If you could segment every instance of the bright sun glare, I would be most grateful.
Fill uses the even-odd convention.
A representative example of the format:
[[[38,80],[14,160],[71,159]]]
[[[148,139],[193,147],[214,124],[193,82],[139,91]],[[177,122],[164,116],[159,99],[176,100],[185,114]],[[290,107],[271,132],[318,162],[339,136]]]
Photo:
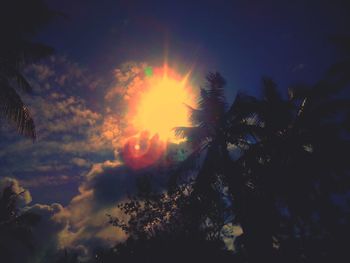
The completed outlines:
[[[136,115],[134,119],[134,126],[140,131],[148,131],[151,135],[158,134],[161,140],[170,141],[174,143],[178,143],[182,140],[175,136],[174,128],[180,126],[190,126],[188,107],[185,105],[189,105],[193,106],[193,92],[187,81],[188,75],[183,78],[176,78],[174,74],[169,74],[170,70],[164,70],[160,72],[152,74],[148,74],[147,81],[147,87],[141,95],[137,108]]]

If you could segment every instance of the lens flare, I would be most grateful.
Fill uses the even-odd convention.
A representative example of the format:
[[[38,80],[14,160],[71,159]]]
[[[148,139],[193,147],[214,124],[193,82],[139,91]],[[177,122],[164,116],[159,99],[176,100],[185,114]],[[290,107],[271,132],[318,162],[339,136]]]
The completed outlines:
[[[162,156],[165,150],[165,143],[159,140],[159,135],[154,135],[150,138],[148,132],[142,132],[139,136],[135,137],[129,138],[125,144],[122,154],[123,159],[126,165],[134,169],[140,169],[145,168],[157,162]]]
[[[157,69],[153,70],[149,68],[146,69],[146,87],[142,93],[138,102],[136,105],[136,112],[133,118],[133,124],[136,130],[149,132],[151,135],[158,135],[161,141],[169,141],[173,143],[178,143],[182,140],[175,136],[174,129],[176,127],[190,125],[189,118],[189,114],[187,105],[193,105],[194,103],[193,92],[187,81],[189,74],[181,80],[175,72],[166,67],[162,69]]]
[[[129,125],[128,129],[131,131],[132,135],[126,137],[122,153],[122,157],[126,165],[134,169],[141,169],[152,165],[161,160],[166,150],[167,143],[179,143],[184,140],[175,136],[174,128],[182,126],[190,126],[189,113],[188,106],[195,107],[195,92],[188,82],[189,72],[185,77],[181,77],[173,70],[165,66],[162,68],[145,67],[144,72],[144,76],[137,81],[137,85],[133,87],[136,91],[129,101],[128,113],[127,117]]]

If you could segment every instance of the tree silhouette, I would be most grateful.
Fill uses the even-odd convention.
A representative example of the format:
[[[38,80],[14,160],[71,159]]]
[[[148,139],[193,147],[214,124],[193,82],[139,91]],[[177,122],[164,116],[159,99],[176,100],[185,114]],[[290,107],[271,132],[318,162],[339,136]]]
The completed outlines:
[[[262,98],[256,98],[239,92],[230,108],[226,111],[223,93],[224,82],[219,73],[208,74],[208,87],[202,90],[198,109],[191,109],[194,127],[177,127],[177,135],[186,137],[193,147],[193,153],[175,171],[186,176],[173,175],[169,190],[162,194],[152,194],[147,186],[142,194],[118,206],[129,217],[127,222],[110,216],[110,223],[123,229],[129,236],[126,242],[118,245],[112,250],[101,250],[98,254],[102,262],[110,262],[117,259],[132,263],[142,259],[157,262],[165,258],[163,252],[173,256],[170,261],[184,260],[183,252],[192,256],[203,247],[206,251],[202,258],[196,257],[190,260],[234,260],[238,262],[258,262],[262,260],[272,262],[321,262],[335,260],[341,262],[346,255],[346,247],[349,237],[345,234],[349,227],[349,206],[341,208],[334,198],[348,193],[350,188],[348,156],[350,141],[348,120],[350,113],[350,100],[338,94],[348,86],[346,81],[332,73],[312,86],[298,85],[290,88],[286,97],[281,95],[275,83],[269,78],[263,78]],[[243,234],[236,239],[236,254],[225,253],[222,241],[222,228],[229,223],[242,226]],[[196,173],[185,173],[201,155]],[[240,153],[234,158],[229,157],[233,147]],[[191,247],[191,252],[184,248]]]
[[[185,169],[187,163],[193,163],[204,154],[203,161],[200,165],[193,187],[192,198],[194,207],[196,207],[197,215],[202,221],[206,221],[215,231],[214,235],[219,236],[222,228],[226,221],[227,213],[229,209],[229,203],[225,202],[223,189],[225,186],[222,176],[228,173],[230,168],[230,158],[227,148],[227,144],[225,132],[226,128],[226,118],[227,110],[224,92],[225,80],[219,73],[209,73],[207,76],[207,86],[201,89],[200,97],[197,109],[189,107],[191,114],[191,120],[194,126],[192,127],[176,127],[175,131],[178,136],[185,137],[193,147],[193,152],[184,163],[180,166],[181,170]],[[172,179],[176,181],[176,175]]]
[[[110,217],[110,223],[124,230],[129,236],[126,242],[118,245],[111,251],[101,251],[97,253],[99,258],[102,262],[109,262],[117,259],[128,262],[136,262],[141,259],[147,262],[154,262],[167,261],[174,262],[195,260],[200,261],[216,261],[225,262],[235,257],[226,250],[222,238],[222,229],[225,224],[230,212],[230,203],[225,201],[224,184],[222,177],[223,171],[227,172],[230,164],[225,137],[226,116],[227,112],[223,89],[225,82],[219,73],[209,73],[207,77],[207,87],[202,89],[198,109],[190,108],[192,121],[197,126],[191,127],[177,127],[176,132],[178,136],[186,137],[193,148],[193,152],[187,160],[177,168],[172,179],[169,191],[162,194],[152,194],[148,186],[141,189],[149,189],[128,201],[117,206],[127,215],[129,219],[125,222],[119,218]],[[204,154],[204,159],[195,178],[177,177],[178,172],[187,169],[186,164],[191,163]]]
[[[350,101],[345,89],[349,87],[348,62],[344,60],[332,67],[325,77],[312,86],[296,85],[289,88],[287,94],[281,94],[275,82],[269,78],[262,78],[262,96],[255,97],[239,92],[230,107],[226,107],[224,92],[225,81],[219,73],[208,73],[207,86],[201,90],[198,108],[189,107],[193,127],[175,127],[176,134],[192,145],[193,151],[186,160],[174,168],[168,189],[161,193],[154,193],[149,182],[145,180],[139,187],[140,192],[125,202],[119,204],[118,208],[126,215],[126,219],[109,216],[111,224],[122,229],[128,236],[126,242],[118,244],[111,249],[97,249],[96,262],[145,262],[214,261],[223,262],[230,261],[255,263],[260,261],[275,262],[346,262],[350,225],[350,205],[344,197],[350,190],[348,153],[350,144]],[[244,233],[235,239],[235,253],[227,252],[223,242],[223,227],[228,224],[239,225]]]
[[[43,0],[6,0],[1,2],[0,13],[0,30],[2,37],[0,45],[0,115],[15,125],[19,133],[35,140],[36,135],[34,122],[29,110],[22,100],[17,90],[20,90],[28,93],[32,91],[32,87],[25,78],[21,71],[25,65],[49,55],[53,52],[52,48],[42,44],[31,41],[40,28],[53,18],[57,14],[49,10]]]
[[[19,198],[23,193],[16,193],[13,188],[13,184],[9,184],[2,192],[0,198],[0,237],[1,235],[0,244],[0,258],[6,262],[13,262],[13,249],[11,240],[15,239],[15,240],[20,242],[24,247],[30,251],[34,249],[31,238],[32,238],[32,232],[31,227],[35,225],[39,222],[40,218],[37,214],[24,211],[18,208],[18,204]]]
[[[177,128],[177,133],[184,136],[201,151],[206,148],[206,155],[195,180],[193,193],[204,205],[197,201],[196,205],[202,213],[211,214],[213,221],[220,222],[217,209],[220,199],[224,198],[233,204],[234,212],[233,223],[240,224],[244,234],[238,239],[237,246],[250,262],[257,262],[263,259],[269,261],[279,258],[285,253],[283,260],[300,260],[304,257],[313,262],[325,256],[333,258],[336,251],[324,248],[326,240],[344,238],[339,229],[338,217],[349,218],[330,201],[335,193],[343,194],[350,189],[346,183],[349,169],[346,154],[349,148],[349,99],[336,95],[346,88],[349,82],[348,75],[344,74],[348,67],[333,66],[323,79],[311,87],[300,85],[291,87],[288,92],[288,98],[284,99],[280,94],[275,83],[269,78],[263,78],[263,97],[259,99],[239,93],[228,112],[223,111],[223,102],[218,83],[224,83],[208,77],[212,90],[201,92],[200,109],[191,109],[193,122],[196,126],[189,128]],[[240,159],[230,160],[227,149],[229,143],[240,149]],[[289,254],[285,252],[293,246],[301,252]],[[231,195],[222,195],[226,185]],[[320,230],[324,235],[312,241]],[[311,242],[308,246],[300,245],[304,242]],[[316,218],[320,217],[321,222],[314,222]],[[323,253],[314,253],[323,248]],[[319,244],[318,249],[312,246]]]
[[[330,231],[336,224],[335,220],[337,216],[330,215],[334,210],[334,206],[331,202],[331,195],[349,188],[345,187],[346,177],[349,167],[344,153],[348,152],[350,140],[345,127],[347,117],[349,113],[350,100],[337,97],[335,92],[345,87],[345,82],[333,82],[329,79],[325,79],[319,82],[313,87],[308,88],[298,86],[289,90],[289,96],[287,100],[283,99],[272,80],[263,79],[263,98],[259,100],[250,100],[253,118],[249,119],[249,124],[252,128],[247,140],[248,146],[241,147],[243,153],[240,159],[236,161],[236,171],[232,176],[239,174],[243,175],[244,181],[244,198],[239,206],[245,205],[238,213],[238,219],[244,231],[242,239],[250,262],[257,262],[262,258],[270,260],[274,254],[279,253],[285,249],[291,249],[286,245],[292,239],[299,243],[311,236],[310,232],[318,223],[312,222],[312,217],[320,217],[319,231]],[[301,260],[302,255],[313,262],[320,258],[321,253],[306,256],[303,252],[291,254],[287,257],[292,262]],[[288,220],[282,220],[281,211],[288,212]],[[272,251],[273,246],[278,243],[279,251]],[[286,238],[286,227],[289,223],[288,238]],[[285,224],[283,231],[280,226],[282,221]],[[334,257],[334,252],[326,254]],[[323,250],[323,257],[327,252]]]
[[[187,184],[178,187],[170,192],[158,194],[151,191],[141,192],[136,196],[132,197],[129,201],[117,205],[127,217],[127,221],[123,221],[121,218],[109,216],[111,224],[122,229],[128,236],[126,242],[116,245],[113,249],[96,251],[96,257],[99,262],[114,262],[118,261],[127,262],[168,262],[211,261],[229,262],[232,258],[231,254],[225,251],[223,242],[219,238],[211,236],[216,230],[203,225],[198,219],[198,209],[193,205],[191,184]]]

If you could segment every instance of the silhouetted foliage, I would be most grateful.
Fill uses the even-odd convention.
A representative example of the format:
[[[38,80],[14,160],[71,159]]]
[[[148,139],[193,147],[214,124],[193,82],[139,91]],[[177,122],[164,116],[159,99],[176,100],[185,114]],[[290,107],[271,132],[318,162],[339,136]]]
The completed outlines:
[[[200,208],[196,206],[196,201],[192,200],[193,196],[193,187],[192,182],[177,188],[170,193],[157,194],[150,192],[146,194],[142,193],[126,202],[118,205],[120,209],[127,217],[126,221],[110,216],[110,223],[117,227],[121,228],[129,236],[126,242],[119,244],[110,250],[101,250],[96,252],[97,262],[114,262],[118,261],[125,262],[169,262],[212,261],[227,262],[232,259],[232,255],[225,250],[225,246],[220,237],[221,226],[217,227],[213,224],[204,220],[200,215]]]
[[[162,259],[168,261],[163,255],[163,251],[173,256],[173,250],[169,251],[166,243],[180,250],[175,255],[181,255],[182,244],[192,248],[190,255],[195,255],[198,247],[216,243],[203,258],[197,258],[198,262],[205,259],[221,262],[218,255],[227,255],[227,259],[239,262],[346,262],[349,226],[350,204],[342,204],[350,190],[348,161],[350,141],[349,127],[350,101],[346,96],[340,96],[349,83],[341,68],[337,74],[333,66],[323,79],[312,86],[299,85],[290,88],[286,97],[280,94],[276,84],[268,77],[262,80],[262,97],[258,98],[239,93],[230,108],[226,110],[223,92],[224,79],[217,73],[207,75],[208,86],[202,90],[198,109],[191,108],[193,127],[179,127],[175,129],[179,136],[186,137],[193,147],[193,153],[178,167],[172,177],[169,190],[162,194],[132,198],[129,202],[120,204],[119,208],[127,215],[127,222],[111,217],[111,223],[123,229],[129,236],[126,242],[117,246],[109,252],[101,252],[101,257],[106,256],[135,262],[143,258],[155,261]],[[243,234],[235,238],[235,253],[224,252],[222,228],[230,223],[241,226]],[[172,257],[172,259],[185,261],[183,257]]]
[[[229,153],[227,149],[227,141],[225,140],[226,124],[226,116],[227,112],[224,91],[225,79],[218,73],[209,73],[207,77],[207,86],[201,89],[201,94],[197,109],[191,109],[191,119],[194,127],[179,127],[175,128],[176,133],[180,136],[186,137],[193,146],[194,153],[187,158],[180,166],[180,170],[187,167],[181,167],[189,162],[194,162],[204,154],[203,163],[199,166],[195,181],[193,185],[193,199],[196,200],[196,205],[202,214],[201,217],[205,220],[209,220],[213,222],[224,222],[229,203],[223,202],[225,184],[221,177],[230,170],[230,162]],[[171,180],[174,184],[181,182],[181,178],[176,178],[176,172]]]
[[[256,262],[263,258],[270,258],[275,254],[282,253],[291,240],[300,244],[308,238],[313,238],[326,232],[334,237],[329,225],[326,221],[332,219],[332,226],[339,217],[334,212],[335,206],[331,202],[332,194],[339,193],[341,186],[348,191],[350,187],[343,185],[347,180],[349,168],[344,153],[348,152],[349,146],[349,135],[345,135],[344,125],[345,117],[349,112],[350,101],[332,95],[332,82],[327,79],[320,81],[314,87],[290,90],[288,99],[284,100],[279,94],[274,83],[270,80],[264,78],[263,85],[263,98],[252,102],[254,117],[251,122],[253,139],[250,140],[250,145],[242,148],[243,155],[235,163],[237,167],[236,173],[244,177],[244,198],[238,206],[242,207],[237,212],[239,222],[242,226],[244,232],[242,239],[250,261]],[[321,250],[324,254],[314,254],[292,253],[282,260],[293,262],[303,260],[315,262],[321,258],[338,256],[336,251],[327,250],[323,247],[319,247],[313,251]],[[313,222],[313,217],[319,217],[320,222]],[[287,213],[288,220],[282,216]],[[289,228],[288,236],[285,228]],[[273,246],[279,249],[271,250]],[[323,236],[323,243],[327,239]]]
[[[18,92],[20,90],[28,93],[32,91],[31,85],[22,74],[23,67],[37,60],[52,54],[53,50],[51,47],[31,41],[41,27],[51,20],[57,14],[50,10],[42,0],[3,0],[0,5],[0,32],[1,36],[0,49],[0,117],[3,117],[16,127],[18,132],[33,139],[36,137],[34,122],[28,108],[23,102]]]
[[[6,262],[13,262],[13,253],[17,253],[13,251],[13,240],[17,241],[23,245],[27,249],[31,251],[34,249],[31,238],[32,236],[32,231],[31,227],[39,223],[40,217],[36,214],[24,211],[18,208],[18,204],[19,196],[23,194],[23,192],[19,193],[16,193],[13,188],[13,185],[7,185],[2,192],[0,198],[0,259]]]

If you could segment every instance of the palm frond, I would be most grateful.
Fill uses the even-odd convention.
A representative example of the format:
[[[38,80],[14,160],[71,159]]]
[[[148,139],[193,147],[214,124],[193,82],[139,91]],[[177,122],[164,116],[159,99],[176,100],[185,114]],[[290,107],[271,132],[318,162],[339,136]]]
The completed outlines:
[[[242,92],[238,92],[235,99],[230,108],[226,113],[227,119],[232,120],[233,118],[236,119],[241,119],[241,120],[247,117],[249,117],[260,110],[261,106],[257,99],[255,97],[247,95]]]
[[[14,124],[19,134],[23,135],[32,139],[35,140],[36,136],[35,126],[29,110],[23,102],[20,97],[14,89],[14,88],[9,85],[8,81],[4,79],[0,79],[0,115],[9,121]]]
[[[4,66],[4,63],[0,63],[0,74],[4,76],[9,80],[14,80],[19,88],[28,93],[32,92],[32,87],[29,83],[24,77],[21,73],[19,69],[13,66],[6,64]]]
[[[209,96],[208,91],[204,88],[200,88],[200,97],[198,101],[198,107],[199,109],[203,109],[206,108],[208,103],[207,102],[209,98]]]
[[[207,76],[207,83],[205,88],[201,88],[201,95],[198,104],[198,110],[192,112],[192,118],[195,123],[201,126],[208,127],[213,130],[214,130],[218,127],[224,116],[226,109],[226,103],[224,93],[224,89],[225,81],[219,73],[209,73]]]
[[[49,56],[53,54],[54,50],[52,47],[40,43],[30,42],[22,42],[21,46],[18,49],[18,59],[22,62],[28,64],[28,63],[32,63],[36,61]]]
[[[208,137],[208,135],[205,129],[205,128],[199,126],[196,126],[192,127],[178,127],[174,128],[175,134],[177,137],[182,138],[186,138],[187,140],[192,146],[196,147],[206,140]]]
[[[208,73],[207,78],[207,90],[209,102],[211,107],[216,107],[220,112],[224,112],[225,110],[226,105],[224,89],[226,82],[224,78],[222,77],[220,73],[216,72],[214,73]]]
[[[210,89],[209,89],[211,93],[214,93],[214,91],[217,95],[218,96],[224,97],[224,86],[226,85],[226,81],[225,80],[221,75],[220,73],[216,72],[215,73],[209,72],[206,77],[208,85],[209,85]]]
[[[201,125],[205,120],[206,116],[205,111],[201,109],[197,109],[190,106],[186,104],[185,104],[188,109],[189,113],[189,119],[192,125],[197,126]]]
[[[208,144],[204,144],[199,146],[189,155],[188,155],[186,159],[181,162],[177,165],[172,173],[170,173],[169,181],[169,185],[170,189],[171,189],[179,184],[181,179],[186,179],[188,178],[183,178],[185,172],[192,170],[197,168],[197,162],[199,158],[201,153],[208,147]]]

